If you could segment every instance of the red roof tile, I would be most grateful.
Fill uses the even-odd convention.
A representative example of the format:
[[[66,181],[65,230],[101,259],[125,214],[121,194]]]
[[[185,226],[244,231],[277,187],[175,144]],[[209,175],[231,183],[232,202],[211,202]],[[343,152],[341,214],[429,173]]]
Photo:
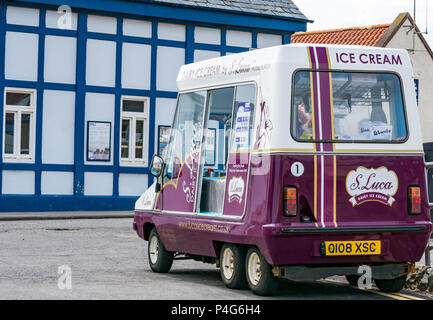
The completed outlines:
[[[329,44],[363,45],[368,46],[375,46],[391,25],[392,24],[380,24],[382,25],[377,25],[362,27],[357,27],[337,29],[319,31],[303,32],[299,32],[292,35],[291,40],[292,43],[306,43]]]

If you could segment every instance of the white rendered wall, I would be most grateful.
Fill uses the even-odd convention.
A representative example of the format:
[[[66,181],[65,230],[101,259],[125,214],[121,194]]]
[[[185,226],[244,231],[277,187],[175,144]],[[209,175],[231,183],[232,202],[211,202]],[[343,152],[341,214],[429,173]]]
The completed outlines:
[[[220,29],[203,27],[195,27],[195,34],[194,38],[196,43],[202,43],[219,45],[221,42],[221,33]]]
[[[89,32],[95,32],[99,33],[116,34],[117,32],[117,19],[113,17],[101,16],[92,15],[88,15],[87,22],[88,33]]]
[[[41,175],[41,194],[48,195],[73,195],[73,186],[74,176],[73,172],[65,172],[43,171]]]
[[[2,194],[34,194],[35,180],[35,171],[15,171],[4,170],[2,173]]]
[[[87,41],[87,50],[86,73],[86,83],[90,85],[98,86],[115,87],[116,54],[116,43],[112,41],[89,39]]]
[[[162,46],[158,46],[157,53],[157,89],[165,91],[178,91],[176,82],[177,76],[181,66],[185,64],[185,49],[181,48],[168,47]]]
[[[123,22],[123,34],[126,36],[133,36],[138,37],[151,38],[152,32],[152,23],[149,21],[145,21],[130,19],[124,19]]]
[[[226,35],[226,44],[229,46],[235,46],[251,48],[252,46],[252,34],[251,32],[247,32],[234,30],[227,30]]]
[[[143,174],[119,174],[119,196],[140,196],[148,187],[148,179],[147,175]]]
[[[115,96],[111,94],[86,93],[85,106],[85,121],[84,128],[85,132],[84,149],[84,155],[85,163],[95,165],[113,165],[114,140],[113,136],[114,128],[114,118]],[[111,122],[111,153],[109,162],[88,161],[86,160],[87,144],[87,121],[102,121]],[[117,149],[116,152],[120,152]]]
[[[84,179],[84,195],[105,196],[112,196],[113,190],[113,174],[104,172],[85,172]]]
[[[6,32],[5,69],[5,77],[8,79],[19,80],[36,81],[38,73],[38,35],[36,34],[15,32]]]
[[[257,36],[257,47],[260,48],[270,47],[272,46],[281,45],[282,43],[282,37],[281,35],[269,34],[259,33]]]
[[[8,24],[12,24],[30,26],[39,26],[39,9],[28,8],[9,6],[7,6],[6,21]]]
[[[122,88],[141,89],[150,89],[151,60],[151,46],[147,45],[131,43],[123,43],[122,56]]]
[[[50,82],[71,84],[75,84],[76,74],[76,39],[71,37],[51,36],[46,36],[45,43],[45,65],[44,78],[46,82]]]
[[[74,134],[75,112],[75,92],[65,91],[44,90],[44,97],[43,118],[42,135],[42,162],[46,164],[74,164]]]
[[[63,13],[59,14],[57,11],[51,10],[47,10],[46,13],[46,26],[47,28],[51,28],[58,29],[58,25],[59,19],[60,18],[62,17]],[[78,17],[77,13],[72,13],[71,16],[71,29],[69,30],[77,30],[77,21]],[[62,23],[63,21],[64,20],[59,21]]]
[[[158,24],[158,38],[161,39],[170,40],[181,41],[185,41],[185,34],[186,30],[184,25],[177,24],[159,23]]]
[[[421,127],[423,138],[423,142],[433,142],[433,73],[433,59],[425,48],[419,37],[416,37],[415,46],[415,52],[408,55],[410,55],[414,71],[414,78],[419,79],[419,102],[418,106],[420,115]],[[390,48],[413,49],[413,31],[407,33],[408,29],[406,28],[400,28],[393,38],[391,40],[386,47]],[[405,25],[410,23],[407,19],[404,24]]]
[[[194,53],[194,62],[196,62],[213,58],[220,57],[221,53],[217,51],[201,50],[195,50]]]

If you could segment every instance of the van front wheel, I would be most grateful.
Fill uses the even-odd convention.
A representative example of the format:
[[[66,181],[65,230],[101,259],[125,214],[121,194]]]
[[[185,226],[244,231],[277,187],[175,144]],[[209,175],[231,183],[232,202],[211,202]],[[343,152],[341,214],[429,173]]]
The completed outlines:
[[[406,281],[407,275],[406,275],[393,279],[375,279],[375,282],[378,288],[383,292],[398,292],[402,290],[404,286]]]
[[[244,270],[245,270],[245,250],[243,247],[231,244],[224,244],[221,250],[220,257],[220,271],[221,277],[224,283],[228,288],[235,289],[241,289],[246,287],[246,282]]]
[[[246,275],[248,283],[250,288],[255,294],[263,296],[267,296],[274,295],[278,288],[278,278],[273,275],[271,264],[270,266],[257,248],[252,248],[248,250],[246,260]]]
[[[159,273],[167,273],[171,268],[173,261],[174,256],[172,252],[167,251],[161,241],[156,231],[156,228],[153,228],[149,236],[148,245],[148,258],[149,264],[152,270],[153,271]]]

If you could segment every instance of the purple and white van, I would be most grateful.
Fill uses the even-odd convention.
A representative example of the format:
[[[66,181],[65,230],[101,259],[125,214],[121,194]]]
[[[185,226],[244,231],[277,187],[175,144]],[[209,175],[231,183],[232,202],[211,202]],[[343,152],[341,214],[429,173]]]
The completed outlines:
[[[356,284],[359,278],[358,269],[361,265],[369,266],[376,284],[382,291],[398,291],[402,289],[407,275],[424,252],[432,229],[429,213],[421,134],[410,58],[407,51],[357,46],[330,46],[297,44],[272,47],[208,60],[183,66],[177,79],[179,94],[169,142],[163,156],[154,156],[150,170],[156,181],[136,202],[133,226],[139,236],[147,241],[150,267],[154,272],[168,272],[174,260],[187,258],[217,264],[223,281],[230,288],[241,288],[248,285],[255,294],[268,295],[275,292],[279,278],[298,280],[313,280],[335,275],[344,275],[351,284]]]

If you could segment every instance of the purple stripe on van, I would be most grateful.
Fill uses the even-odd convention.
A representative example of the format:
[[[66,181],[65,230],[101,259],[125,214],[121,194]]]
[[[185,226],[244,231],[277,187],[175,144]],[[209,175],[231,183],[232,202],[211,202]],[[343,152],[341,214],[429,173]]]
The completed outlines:
[[[316,69],[316,61],[314,47],[310,47],[308,48],[309,50],[310,56],[312,68],[315,69]]]
[[[333,199],[334,195],[334,157],[331,155],[324,155],[324,177],[323,181],[324,187],[324,219],[326,227],[334,227],[333,221],[334,203]]]
[[[329,69],[328,57],[326,48],[324,47],[316,47],[317,56],[319,67],[319,69]]]
[[[321,94],[322,128],[322,133],[323,139],[328,141],[332,140],[333,135],[332,120],[331,100],[330,93],[331,95],[330,89],[329,72],[320,72],[320,90]],[[323,151],[333,152],[333,143],[324,143]]]

